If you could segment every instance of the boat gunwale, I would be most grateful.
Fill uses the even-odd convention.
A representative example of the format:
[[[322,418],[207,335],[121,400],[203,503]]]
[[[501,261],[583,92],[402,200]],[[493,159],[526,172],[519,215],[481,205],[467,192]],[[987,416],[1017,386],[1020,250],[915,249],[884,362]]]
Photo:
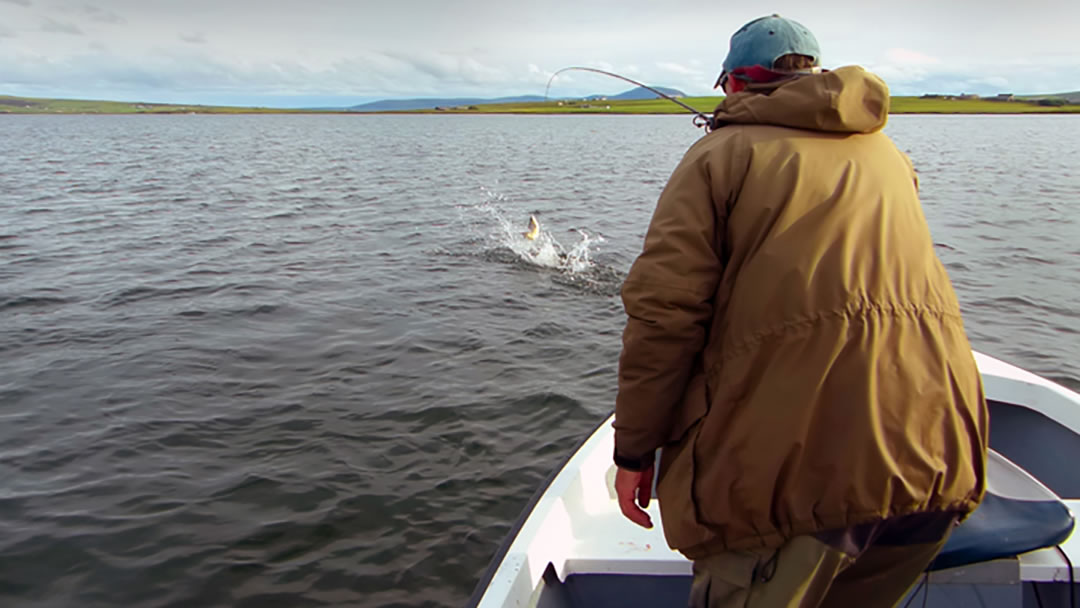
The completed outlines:
[[[558,465],[554,467],[545,480],[539,485],[521,511],[517,519],[506,533],[502,542],[491,558],[487,567],[474,588],[473,592],[465,605],[468,608],[474,608],[479,605],[488,590],[493,579],[505,562],[505,558],[513,545],[519,538],[519,533],[534,513],[534,509],[554,483],[565,470],[566,465],[589,443],[600,429],[611,420],[615,410],[611,410],[603,415],[599,422],[587,433],[582,438],[578,443]]]

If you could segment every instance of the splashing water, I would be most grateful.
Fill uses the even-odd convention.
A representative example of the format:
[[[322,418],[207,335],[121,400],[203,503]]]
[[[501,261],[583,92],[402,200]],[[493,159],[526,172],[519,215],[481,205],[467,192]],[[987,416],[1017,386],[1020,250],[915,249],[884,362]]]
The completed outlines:
[[[577,234],[581,239],[568,249],[556,239],[545,222],[539,220],[540,230],[535,239],[530,239],[525,236],[527,225],[525,221],[512,221],[503,207],[509,202],[503,195],[484,189],[485,199],[477,205],[458,207],[464,216],[472,215],[472,210],[485,215],[490,220],[484,223],[489,231],[487,237],[497,247],[508,249],[521,261],[538,266],[555,269],[571,274],[584,272],[594,267],[591,257],[592,244],[603,242],[603,236],[591,235],[582,229],[572,228],[568,230]],[[463,217],[467,222],[470,217]]]

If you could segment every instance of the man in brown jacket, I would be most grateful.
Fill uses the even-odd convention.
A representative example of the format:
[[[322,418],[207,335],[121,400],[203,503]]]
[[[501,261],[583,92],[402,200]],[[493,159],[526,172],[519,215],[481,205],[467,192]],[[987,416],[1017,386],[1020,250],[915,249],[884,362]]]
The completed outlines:
[[[691,606],[892,606],[902,598],[943,545],[953,525],[976,508],[984,492],[988,418],[980,380],[950,281],[937,256],[917,195],[917,179],[910,162],[881,131],[886,122],[890,95],[882,80],[856,66],[821,72],[817,42],[804,26],[774,15],[747,24],[734,35],[721,79],[728,95],[716,111],[713,131],[691,147],[661,194],[641,252],[621,290],[628,318],[623,338],[615,422],[616,489],[624,515],[640,525],[651,526],[647,513],[656,450],[662,447],[657,490],[667,542],[695,562]]]

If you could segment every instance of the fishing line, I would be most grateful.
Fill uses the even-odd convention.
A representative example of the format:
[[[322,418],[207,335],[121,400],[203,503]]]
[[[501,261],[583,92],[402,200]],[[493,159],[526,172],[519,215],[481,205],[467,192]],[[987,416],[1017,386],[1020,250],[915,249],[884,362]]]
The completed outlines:
[[[1059,545],[1055,547],[1057,551],[1064,559],[1069,569],[1069,608],[1076,608],[1076,599],[1075,595],[1076,587],[1073,564],[1067,552]]]
[[[923,590],[924,586],[926,587],[924,599],[924,607],[929,591],[928,583],[929,577],[929,570],[925,570],[918,586],[915,589],[909,596],[907,601],[904,605],[904,608],[908,608],[912,602],[919,594]]]
[[[553,73],[546,86],[544,100],[547,101],[551,84],[558,75],[564,72],[574,70],[592,72],[619,79],[652,92],[665,99],[677,104],[695,115],[693,121],[694,126],[705,129],[707,132],[711,130],[711,117],[698,111],[694,108],[663,92],[652,87],[632,79],[613,72],[595,68],[576,66],[570,66],[559,70]]]

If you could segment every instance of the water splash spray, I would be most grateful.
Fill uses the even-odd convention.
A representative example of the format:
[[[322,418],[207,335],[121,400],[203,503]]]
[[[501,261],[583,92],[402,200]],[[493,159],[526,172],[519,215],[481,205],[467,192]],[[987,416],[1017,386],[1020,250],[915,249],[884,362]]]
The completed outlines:
[[[485,197],[482,202],[462,210],[468,215],[470,209],[487,216],[489,221],[478,227],[483,230],[485,224],[489,232],[488,239],[497,247],[511,251],[518,260],[532,265],[555,269],[569,274],[585,272],[594,266],[591,256],[593,244],[603,242],[602,236],[590,234],[583,229],[571,228],[570,231],[578,235],[581,239],[571,247],[567,248],[554,235],[551,227],[542,217],[538,218],[539,228],[532,240],[526,236],[529,226],[525,221],[516,218],[517,213],[504,211],[504,203],[508,203],[507,199],[501,194],[484,189]]]

